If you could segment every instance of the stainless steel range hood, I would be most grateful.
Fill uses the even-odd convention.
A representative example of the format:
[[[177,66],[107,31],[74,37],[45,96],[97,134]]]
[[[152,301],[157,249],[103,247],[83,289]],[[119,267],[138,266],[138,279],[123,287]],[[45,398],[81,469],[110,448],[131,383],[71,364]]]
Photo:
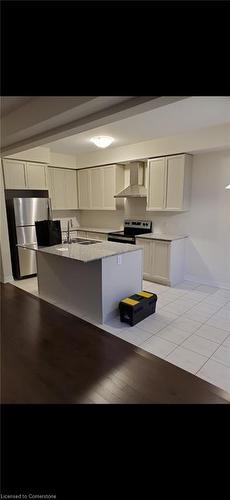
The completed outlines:
[[[132,198],[147,197],[147,190],[144,184],[145,174],[145,166],[143,162],[134,162],[136,163],[131,163],[130,168],[130,185],[120,192],[113,197],[117,198]]]

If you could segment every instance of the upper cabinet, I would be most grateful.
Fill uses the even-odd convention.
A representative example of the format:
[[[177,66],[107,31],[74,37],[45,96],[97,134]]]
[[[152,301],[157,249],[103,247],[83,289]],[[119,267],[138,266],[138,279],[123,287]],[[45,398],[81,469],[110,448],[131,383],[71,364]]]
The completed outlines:
[[[47,169],[46,165],[35,163],[27,163],[26,166],[26,173],[27,187],[31,189],[47,189],[47,184],[46,173]]]
[[[79,209],[89,209],[90,203],[90,170],[88,169],[82,169],[84,170],[79,170],[77,173],[78,181],[78,185],[79,205]]]
[[[78,171],[78,182],[79,204],[79,209],[84,210],[115,210],[121,204],[123,204],[123,200],[122,201],[114,199],[114,195],[122,189],[124,185],[124,170],[123,166],[113,165],[108,166],[84,169]]]
[[[90,193],[91,209],[98,210],[102,210],[104,207],[104,179],[103,170],[105,170],[101,167],[97,167],[99,168],[93,168],[91,169],[89,179],[90,177]]]
[[[18,161],[16,160],[4,159],[3,164],[5,187],[7,189],[47,189],[47,180],[46,176],[47,168],[45,164]]]
[[[77,209],[78,207],[77,179],[76,170],[65,169],[65,168],[48,167],[47,172],[48,182],[49,196],[51,197],[52,207],[54,209]]]
[[[150,161],[148,167],[149,170],[148,175],[148,204],[147,208],[153,210],[160,210],[164,209],[165,205],[166,187],[166,169],[167,167],[165,158],[159,158]]]
[[[3,168],[4,174],[5,188],[8,189],[26,189],[26,163],[24,162],[15,161],[7,160],[3,160]]]
[[[183,154],[160,158],[153,159],[148,161],[147,186],[148,191],[147,204],[147,210],[152,211],[183,211],[189,209],[190,201],[192,167],[192,155]]]

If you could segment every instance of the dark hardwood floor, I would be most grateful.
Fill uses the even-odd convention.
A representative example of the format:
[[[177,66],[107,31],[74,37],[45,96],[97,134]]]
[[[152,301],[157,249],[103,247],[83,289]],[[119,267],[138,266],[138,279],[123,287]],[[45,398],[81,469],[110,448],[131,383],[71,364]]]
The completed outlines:
[[[1,314],[2,332],[1,336],[2,378],[1,384],[2,403],[135,403],[162,403],[166,404],[179,403],[230,403],[230,395],[186,372],[120,339],[21,290],[10,284],[1,285]]]

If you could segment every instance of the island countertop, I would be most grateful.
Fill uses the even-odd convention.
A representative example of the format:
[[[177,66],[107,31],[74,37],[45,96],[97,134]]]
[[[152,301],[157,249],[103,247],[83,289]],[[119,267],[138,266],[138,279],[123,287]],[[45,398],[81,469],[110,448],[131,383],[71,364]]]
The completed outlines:
[[[39,252],[45,253],[75,260],[85,263],[93,261],[98,260],[117,255],[121,255],[129,252],[133,252],[138,250],[142,250],[142,246],[127,244],[104,241],[100,241],[91,245],[82,245],[78,243],[64,244],[55,245],[48,247],[40,247],[36,244],[19,244],[18,246],[25,249],[32,250]]]

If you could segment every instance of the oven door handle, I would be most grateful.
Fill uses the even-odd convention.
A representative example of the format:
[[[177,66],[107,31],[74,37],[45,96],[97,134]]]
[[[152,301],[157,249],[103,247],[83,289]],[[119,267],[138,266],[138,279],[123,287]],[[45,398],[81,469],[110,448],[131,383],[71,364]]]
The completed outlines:
[[[130,238],[122,237],[118,238],[120,237],[108,237],[108,241],[119,242],[134,242],[135,240]]]

